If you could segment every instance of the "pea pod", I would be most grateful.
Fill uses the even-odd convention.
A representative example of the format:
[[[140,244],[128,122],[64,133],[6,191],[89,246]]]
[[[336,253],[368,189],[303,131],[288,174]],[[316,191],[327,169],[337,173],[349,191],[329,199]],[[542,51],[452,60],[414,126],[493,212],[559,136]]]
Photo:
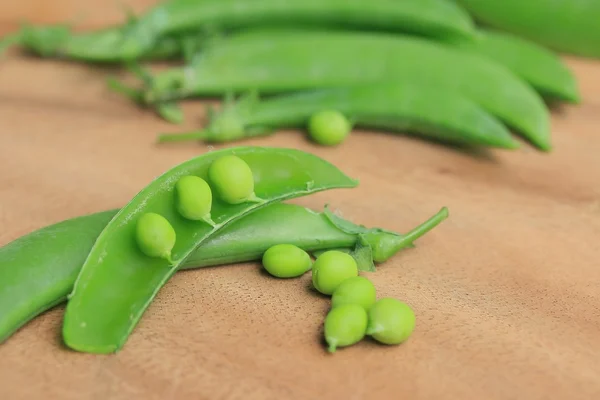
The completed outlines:
[[[294,204],[275,203],[235,221],[207,240],[188,257],[181,268],[189,269],[259,260],[267,249],[279,243],[289,243],[309,252],[317,252],[329,249],[343,249],[349,252],[356,246],[361,235],[372,249],[376,264],[385,262],[399,251],[412,246],[413,242],[445,219],[447,214],[434,216],[435,225],[429,220],[405,235],[376,228],[368,229],[341,218],[327,209],[322,214]],[[37,230],[21,237],[0,248],[0,282],[4,283],[0,288],[0,344],[17,330],[38,315],[56,305],[65,301],[88,254],[98,236],[118,210],[109,210],[63,221]]]
[[[454,47],[415,37],[375,33],[307,31],[290,29],[270,30],[254,30],[232,36],[204,49],[194,62],[181,68],[171,68],[155,76],[146,89],[144,96],[147,104],[190,97],[221,94],[227,91],[241,92],[253,89],[265,94],[297,90],[338,87],[377,83],[393,84],[396,80],[426,82],[441,89],[459,91],[523,135],[542,150],[550,150],[549,113],[539,95],[523,81],[503,66],[488,59]]]
[[[209,125],[205,130],[198,132],[164,135],[159,136],[159,142],[191,140],[203,140],[209,142],[231,142],[249,137],[270,134],[276,129],[305,127],[312,114],[324,110],[337,110],[352,120],[355,126],[380,129],[393,132],[406,132],[449,143],[512,149],[519,147],[504,125],[475,103],[458,92],[433,87],[423,82],[419,83],[400,75],[395,83],[366,85],[343,88],[324,89],[277,96],[260,101],[251,92],[235,103],[229,96],[225,101],[223,110],[218,113],[211,112]]]
[[[408,32],[434,37],[456,36],[470,37],[473,30],[473,24],[468,14],[454,3],[446,0],[372,0],[367,4],[362,0],[312,0],[292,1],[270,0],[217,0],[207,1],[187,0],[166,1],[148,11],[127,28],[121,52],[131,59],[136,58],[150,50],[162,36],[201,28],[214,29],[225,32],[244,28],[271,25],[290,25],[326,27],[350,29],[380,30],[394,32]]]
[[[459,4],[469,11],[475,18],[483,24],[512,33],[558,51],[587,57],[600,58],[600,3],[596,0],[529,0],[525,3],[521,0],[456,0]]]
[[[76,350],[95,353],[110,353],[120,349],[150,303],[159,290],[187,259],[196,248],[224,227],[250,213],[273,203],[333,188],[349,188],[357,186],[357,181],[351,179],[334,166],[315,156],[298,150],[254,147],[238,147],[208,153],[178,165],[155,179],[114,216],[99,236],[86,259],[69,296],[63,327],[63,337],[66,345]],[[211,214],[214,226],[202,221],[190,221],[179,214],[175,202],[174,187],[181,176],[194,175],[207,180],[208,169],[214,161],[226,155],[234,155],[248,164],[252,171],[255,183],[255,195],[261,200],[235,204],[226,204],[218,197],[214,197]],[[169,252],[168,257],[149,257],[140,252],[134,241],[137,220],[148,212],[163,216],[171,225],[176,235],[175,245]]]
[[[457,46],[489,58],[503,65],[527,82],[543,96],[548,99],[576,103],[580,103],[580,96],[575,76],[566,64],[556,55],[551,51],[530,41],[511,34],[489,29],[479,29],[476,39],[466,40],[455,38],[448,38],[447,41]]]

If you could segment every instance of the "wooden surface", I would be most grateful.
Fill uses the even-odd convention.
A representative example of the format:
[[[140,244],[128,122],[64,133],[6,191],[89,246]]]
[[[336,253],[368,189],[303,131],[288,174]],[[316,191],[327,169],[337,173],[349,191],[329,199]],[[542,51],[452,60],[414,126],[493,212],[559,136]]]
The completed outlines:
[[[34,320],[0,347],[0,399],[404,399],[600,399],[600,99],[600,63],[570,59],[582,85],[583,105],[563,108],[553,114],[554,153],[541,154],[525,146],[517,152],[464,153],[411,138],[380,133],[357,132],[342,146],[330,149],[310,145],[299,132],[286,132],[246,144],[295,147],[316,153],[362,181],[358,189],[331,191],[294,201],[319,210],[327,202],[357,223],[405,231],[446,205],[452,217],[417,243],[419,247],[403,252],[369,275],[382,296],[394,296],[409,303],[417,314],[417,327],[410,341],[399,347],[382,347],[367,341],[329,356],[320,344],[321,326],[329,302],[308,292],[309,274],[298,280],[276,281],[261,274],[256,263],[178,273],[160,292],[119,355],[99,356],[69,352],[60,343],[61,306]],[[104,89],[105,72],[73,64],[28,59],[14,54],[0,63],[0,246],[36,228],[78,215],[121,206],[154,177],[179,162],[208,150],[204,145],[155,146],[155,133],[175,129]],[[0,12],[4,29],[22,18],[56,22],[77,17],[84,9],[104,4],[104,9],[92,14],[94,24],[119,21],[113,2],[39,1],[1,3]],[[199,124],[199,104],[186,104],[187,129]],[[133,5],[143,10],[143,1]]]

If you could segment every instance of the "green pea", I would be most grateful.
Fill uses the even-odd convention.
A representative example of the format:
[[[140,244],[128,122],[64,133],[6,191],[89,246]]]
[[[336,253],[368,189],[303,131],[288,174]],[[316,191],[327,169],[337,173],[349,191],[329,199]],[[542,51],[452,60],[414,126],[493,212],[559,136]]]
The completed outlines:
[[[337,348],[349,346],[355,344],[364,338],[368,324],[368,314],[362,306],[355,304],[345,304],[331,309],[326,316],[324,324],[324,331],[325,339],[328,345],[328,352],[335,352]]]
[[[394,298],[383,298],[376,302],[368,311],[369,319],[369,325],[366,333],[379,342],[385,344],[399,344],[407,340],[414,330],[415,324],[415,315],[412,309],[406,304]]]
[[[358,304],[368,311],[372,305],[376,302],[376,289],[371,281],[361,276],[357,276],[345,280],[334,290],[332,297],[332,308],[347,304]]]
[[[221,199],[225,202],[231,204],[239,204],[248,201],[257,201],[254,191],[254,179],[252,171],[246,162],[237,156],[231,155],[221,157],[213,162],[210,166],[208,172],[209,179]]]
[[[205,180],[197,176],[190,175],[180,178],[175,187],[177,198],[177,210],[184,218],[197,221],[200,220],[204,221],[211,225],[215,225],[211,218],[212,196],[212,190]]]
[[[329,146],[337,145],[343,142],[349,134],[352,128],[351,124],[344,115],[337,111],[326,110],[313,114],[310,119],[308,126],[309,136],[318,144]]]
[[[273,276],[281,278],[291,278],[300,276],[310,270],[312,265],[312,261],[308,253],[295,245],[287,244],[279,244],[270,247],[263,255],[262,262],[264,269]]]
[[[357,263],[351,255],[337,250],[331,250],[320,255],[315,261],[313,265],[312,278],[313,286],[320,292],[327,295],[331,295],[336,290],[339,285],[347,279],[358,276],[358,270]]]
[[[163,258],[171,262],[171,252],[174,246],[176,239],[176,234],[173,228],[167,219],[160,215],[152,212],[149,212],[142,215],[139,219],[136,225],[136,240],[141,251],[148,256]]]

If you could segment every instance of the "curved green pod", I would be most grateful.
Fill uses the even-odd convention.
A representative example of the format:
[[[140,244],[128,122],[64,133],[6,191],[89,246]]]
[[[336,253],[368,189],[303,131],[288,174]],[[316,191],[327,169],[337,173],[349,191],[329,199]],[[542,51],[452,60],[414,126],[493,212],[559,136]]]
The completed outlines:
[[[153,103],[190,97],[220,94],[230,91],[238,92],[256,90],[262,94],[270,94],[295,90],[315,89],[412,80],[424,82],[441,89],[458,91],[478,104],[543,150],[551,149],[549,121],[549,113],[539,95],[526,83],[502,65],[468,51],[420,38],[409,36],[356,32],[328,32],[313,30],[267,30],[247,31],[219,41],[204,49],[192,63],[184,67],[168,69],[150,79],[144,95],[146,102]]]
[[[479,29],[475,39],[470,40],[448,39],[448,41],[456,46],[473,52],[489,58],[505,66],[528,83],[545,98],[552,100],[558,100],[576,104],[580,102],[580,94],[575,76],[568,66],[553,52],[535,43],[512,34],[488,29]]]
[[[596,0],[526,0],[455,0],[472,14],[475,19],[486,25],[512,33],[558,51],[586,57],[600,58],[600,2]]]
[[[145,53],[164,35],[202,29],[206,31],[228,32],[247,28],[272,25],[320,27],[398,32],[406,32],[433,37],[459,36],[470,37],[473,30],[473,24],[468,14],[460,7],[448,0],[372,0],[367,3],[363,0],[219,0],[207,1],[187,0],[165,1],[145,13],[127,28],[124,41],[119,52],[131,59],[136,58]]]
[[[212,113],[209,125],[204,131],[191,133],[163,135],[158,138],[160,142],[191,140],[204,140],[208,142],[230,142],[254,136],[271,134],[275,129],[305,127],[310,116],[322,110],[336,110],[346,115],[355,126],[380,129],[395,132],[406,132],[449,143],[478,146],[486,146],[513,149],[519,147],[503,124],[478,105],[458,92],[430,86],[424,82],[416,82],[411,79],[401,82],[405,76],[399,76],[394,83],[316,90],[276,96],[260,100],[250,94],[237,102],[226,101],[223,110],[218,113]]]
[[[63,338],[66,345],[75,350],[96,353],[111,353],[120,349],[158,291],[181,266],[196,248],[222,229],[237,220],[270,204],[334,188],[351,188],[357,186],[358,182],[350,178],[337,168],[324,160],[308,153],[292,149],[253,147],[237,147],[207,153],[178,165],[156,178],[116,214],[99,235],[87,257],[77,278],[66,308],[63,330]],[[201,221],[187,220],[179,214],[175,202],[174,187],[181,176],[194,175],[207,180],[208,170],[215,159],[233,154],[249,165],[254,177],[254,190],[258,200],[237,204],[227,204],[214,195],[211,213],[214,226]],[[149,257],[142,253],[135,243],[136,224],[139,218],[148,213],[156,214],[168,220],[176,235],[175,244],[168,257]]]
[[[373,262],[382,263],[401,250],[411,246],[413,242],[446,218],[448,213],[434,216],[433,225],[429,220],[405,235],[375,228],[367,229],[336,216],[327,210],[320,213],[298,205],[283,203],[274,203],[234,222],[206,241],[187,258],[180,269],[189,269],[259,260],[267,249],[279,243],[293,244],[309,252],[338,248],[353,250],[361,234],[372,249]],[[66,220],[37,230],[21,237],[0,248],[0,306],[0,343],[6,340],[17,330],[38,315],[56,305],[65,301],[88,254],[98,236],[118,210],[109,210]]]

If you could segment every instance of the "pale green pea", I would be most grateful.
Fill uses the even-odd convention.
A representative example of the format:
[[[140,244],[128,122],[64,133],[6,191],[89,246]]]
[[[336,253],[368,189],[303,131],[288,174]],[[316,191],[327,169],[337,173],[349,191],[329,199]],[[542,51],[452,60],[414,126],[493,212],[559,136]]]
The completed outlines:
[[[351,124],[345,116],[337,111],[329,110],[325,110],[313,114],[309,120],[308,127],[309,136],[318,144],[329,146],[338,145],[344,141],[352,130]]]
[[[345,280],[334,290],[332,297],[332,308],[334,308],[346,304],[356,304],[362,306],[367,312],[376,301],[376,289],[371,281],[361,276],[357,276]]]
[[[153,257],[163,258],[171,262],[171,252],[175,244],[176,238],[176,234],[172,226],[167,219],[160,215],[155,213],[150,212],[142,215],[137,221],[135,234],[138,245],[141,251],[148,256]]]
[[[312,265],[312,261],[308,253],[295,245],[287,244],[279,244],[271,247],[264,253],[262,260],[263,267],[268,273],[276,277],[283,278],[291,278],[300,276],[310,270]]]
[[[180,178],[175,187],[176,195],[177,199],[176,203],[178,212],[186,219],[198,221],[201,220],[213,226],[216,224],[211,220],[212,194],[212,190],[205,180],[197,176],[188,175]]]
[[[254,179],[252,171],[246,162],[237,156],[231,155],[221,157],[213,162],[209,168],[208,173],[208,177],[219,197],[225,202],[231,204],[239,204],[248,201],[259,201],[254,192]]]
[[[324,331],[325,339],[328,345],[328,352],[335,352],[337,348],[349,346],[357,343],[365,337],[366,331],[368,324],[368,314],[362,306],[355,304],[345,304],[331,309],[326,316],[324,324]]]
[[[312,277],[313,286],[320,292],[327,295],[331,295],[339,285],[347,279],[358,276],[358,270],[357,263],[351,255],[337,250],[330,250],[320,255],[313,264]]]
[[[392,345],[401,343],[408,339],[415,327],[415,315],[412,309],[406,304],[394,298],[384,298],[379,300],[370,308],[368,313],[369,319],[367,334],[380,343]]]

